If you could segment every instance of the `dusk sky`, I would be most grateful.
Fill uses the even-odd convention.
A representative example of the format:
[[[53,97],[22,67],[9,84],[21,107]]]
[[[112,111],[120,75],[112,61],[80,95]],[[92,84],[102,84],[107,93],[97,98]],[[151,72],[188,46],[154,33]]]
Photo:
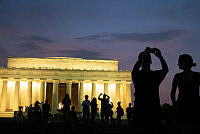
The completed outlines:
[[[191,54],[197,65],[193,70],[200,71],[200,24],[200,0],[0,0],[0,66],[6,66],[6,60],[8,56],[27,57],[49,57],[53,56],[72,57],[77,57],[91,59],[115,59],[119,60],[119,70],[131,70],[137,59],[139,53],[144,50],[146,46],[153,47],[157,47],[162,51],[163,55],[167,62],[170,70],[167,76],[160,87],[160,93],[161,103],[171,103],[170,97],[171,83],[174,74],[181,71],[178,69],[177,62],[179,55],[185,53]],[[153,61],[152,70],[160,69],[160,64],[158,59],[153,56]]]

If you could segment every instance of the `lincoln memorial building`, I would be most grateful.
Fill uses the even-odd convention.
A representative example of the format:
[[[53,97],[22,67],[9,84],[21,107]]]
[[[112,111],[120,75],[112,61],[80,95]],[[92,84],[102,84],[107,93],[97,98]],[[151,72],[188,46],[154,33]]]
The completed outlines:
[[[8,57],[7,68],[3,67],[0,68],[0,117],[13,117],[14,111],[18,111],[18,106],[23,106],[23,110],[25,110],[25,106],[30,106],[30,104],[34,105],[35,101],[43,102],[48,99],[53,114],[57,113],[57,110],[60,109],[62,100],[67,92],[70,96],[72,104],[76,109],[76,111],[82,111],[82,105],[81,105],[85,95],[89,95],[89,100],[91,101],[93,97],[99,98],[98,97],[100,93],[104,93],[110,96],[110,98],[114,105],[113,111],[116,112],[117,102],[120,101],[124,111],[128,105],[131,101],[131,71],[118,71],[118,60],[97,60],[77,58],[61,57],[30,58],[22,57]],[[97,101],[99,110],[100,109],[101,103],[98,99]]]

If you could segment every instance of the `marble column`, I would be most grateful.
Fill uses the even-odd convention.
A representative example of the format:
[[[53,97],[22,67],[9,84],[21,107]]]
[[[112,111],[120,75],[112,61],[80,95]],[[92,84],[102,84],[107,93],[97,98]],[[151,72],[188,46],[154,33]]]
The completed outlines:
[[[83,95],[84,83],[84,81],[82,80],[81,79],[78,93],[79,97],[78,98],[78,111],[80,111],[81,113],[82,109],[82,102],[84,99],[84,95],[83,97],[84,93]]]
[[[19,98],[20,84],[20,79],[15,79],[15,85],[14,98],[14,111],[18,111],[19,109]]]
[[[7,79],[3,79],[2,91],[1,98],[1,111],[6,111],[6,105],[7,91]]]
[[[96,99],[96,81],[92,81],[92,86],[91,99],[92,101],[92,97],[93,99],[95,97]]]
[[[26,105],[29,106],[32,104],[32,79],[28,79],[28,85],[27,94],[26,99],[27,97],[26,101]]]
[[[126,82],[126,94],[127,98],[126,96],[127,100],[126,99],[127,103],[127,104],[131,103],[131,82]]]
[[[52,112],[53,114],[57,113],[58,103],[58,88],[59,80],[54,80],[53,83],[53,87],[52,100]]]
[[[45,102],[45,81],[46,80],[42,79],[40,81],[40,102]]]
[[[122,108],[125,109],[128,107],[127,99],[126,92],[126,83],[124,81],[120,83],[120,99]]]
[[[71,93],[72,81],[71,80],[67,80],[66,85],[66,93],[69,94],[70,99],[71,97]]]
[[[104,93],[108,95],[108,81],[104,81]]]
[[[116,100],[115,98],[117,104],[118,101],[120,101],[120,82],[116,82],[116,90],[115,94]]]

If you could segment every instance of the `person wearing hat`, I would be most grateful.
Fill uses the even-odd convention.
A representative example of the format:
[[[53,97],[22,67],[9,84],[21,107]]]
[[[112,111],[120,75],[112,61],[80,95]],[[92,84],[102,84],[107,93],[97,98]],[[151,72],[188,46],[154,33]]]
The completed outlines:
[[[196,66],[196,63],[194,63],[192,57],[188,54],[183,54],[179,56],[178,63],[179,69],[183,70],[183,72],[175,74],[174,78],[173,78],[171,94],[171,98],[173,105],[177,107],[176,121],[179,125],[184,126],[186,125],[192,127],[199,123],[199,113],[200,111],[198,107],[199,107],[199,97],[200,77],[200,73],[192,71],[191,68],[194,66]],[[176,98],[176,92],[178,88],[178,92],[179,91],[177,99]],[[194,130],[196,129],[192,129],[190,130]]]

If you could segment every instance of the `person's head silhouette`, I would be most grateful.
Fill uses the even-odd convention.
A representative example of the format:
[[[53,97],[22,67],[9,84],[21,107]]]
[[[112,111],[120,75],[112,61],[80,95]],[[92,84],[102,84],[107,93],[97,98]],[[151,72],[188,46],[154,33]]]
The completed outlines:
[[[45,103],[49,104],[48,103],[48,99],[46,99]]]
[[[194,66],[196,66],[196,63],[194,63],[192,57],[188,54],[183,54],[179,56],[178,64],[179,68],[180,69],[185,70],[189,70]]]
[[[69,99],[69,94],[67,92],[65,95],[65,98]]]
[[[35,107],[39,106],[40,102],[38,101],[35,102]]]
[[[142,70],[147,71],[151,70],[150,69],[150,66],[152,62],[150,52],[147,47],[145,50],[145,51],[140,53],[138,58],[141,62]]]
[[[94,97],[92,100],[92,102],[96,103],[97,101],[98,100]]]
[[[103,99],[106,99],[106,94],[103,94]]]
[[[121,102],[120,101],[116,104],[119,106],[121,106]]]
[[[88,95],[85,95],[85,100],[88,100]]]
[[[131,105],[133,104],[129,103],[129,107],[133,106]]]
[[[75,111],[75,106],[72,106],[71,109],[71,111]]]

